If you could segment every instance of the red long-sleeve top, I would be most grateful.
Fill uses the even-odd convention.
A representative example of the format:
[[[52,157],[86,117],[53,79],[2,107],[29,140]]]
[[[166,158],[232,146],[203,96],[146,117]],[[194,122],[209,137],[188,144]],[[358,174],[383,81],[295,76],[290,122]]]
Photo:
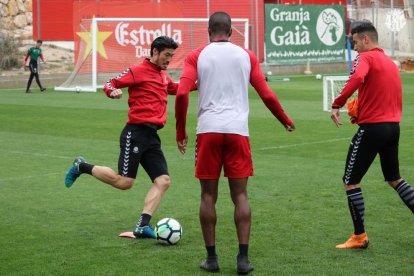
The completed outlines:
[[[388,122],[400,122],[402,110],[402,88],[400,76],[398,69],[394,62],[386,55],[382,49],[375,48],[369,51],[360,53],[354,62],[354,66],[349,79],[339,95],[332,104],[332,108],[340,108],[345,105],[348,98],[358,89],[358,114],[357,124]]]
[[[115,78],[111,79],[104,85],[103,90],[109,98],[112,90],[128,87],[128,104],[130,108],[128,114],[128,124],[137,124],[150,123],[159,126],[160,128],[164,126],[166,122],[167,106],[167,94],[176,95],[178,84],[172,81],[168,75],[159,66],[152,63],[147,59],[140,64],[129,68]]]

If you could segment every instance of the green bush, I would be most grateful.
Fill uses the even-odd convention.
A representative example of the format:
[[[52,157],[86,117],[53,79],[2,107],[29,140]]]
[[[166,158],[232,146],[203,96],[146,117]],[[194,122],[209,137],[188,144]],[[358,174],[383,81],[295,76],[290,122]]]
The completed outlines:
[[[19,61],[22,57],[22,55],[19,50],[20,45],[21,47],[21,42],[9,36],[7,36],[2,39],[0,39],[0,69],[5,70],[13,68],[19,67],[20,64]]]

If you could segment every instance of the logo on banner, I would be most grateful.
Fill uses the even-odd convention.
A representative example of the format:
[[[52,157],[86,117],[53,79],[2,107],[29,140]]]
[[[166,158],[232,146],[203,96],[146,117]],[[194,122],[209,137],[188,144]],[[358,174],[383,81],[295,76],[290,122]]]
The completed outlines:
[[[406,25],[406,21],[403,10],[392,9],[391,11],[387,12],[386,17],[385,24],[389,30],[393,31],[394,32],[398,32]]]
[[[125,46],[123,47],[130,45],[135,47],[135,55],[137,58],[148,57],[150,56],[150,46],[153,40],[160,36],[168,36],[170,37],[179,44],[182,44],[182,31],[178,29],[173,29],[170,23],[168,24],[163,23],[158,29],[147,29],[142,25],[137,28],[138,29],[131,28],[129,23],[121,22],[116,26],[115,33],[116,40],[120,46]]]
[[[344,32],[344,26],[342,18],[340,14],[336,10],[328,8],[321,12],[317,20],[316,29],[317,34],[321,42],[327,46],[331,46],[336,44],[342,39]]]

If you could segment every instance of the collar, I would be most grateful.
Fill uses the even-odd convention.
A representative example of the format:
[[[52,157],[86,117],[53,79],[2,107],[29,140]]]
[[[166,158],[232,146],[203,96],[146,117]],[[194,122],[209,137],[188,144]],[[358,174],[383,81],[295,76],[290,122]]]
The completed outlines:
[[[143,62],[145,64],[158,71],[162,71],[161,67],[155,64],[150,61],[150,58],[145,58]]]
[[[213,42],[229,42],[228,38],[222,37],[224,38],[216,38],[210,41]]]

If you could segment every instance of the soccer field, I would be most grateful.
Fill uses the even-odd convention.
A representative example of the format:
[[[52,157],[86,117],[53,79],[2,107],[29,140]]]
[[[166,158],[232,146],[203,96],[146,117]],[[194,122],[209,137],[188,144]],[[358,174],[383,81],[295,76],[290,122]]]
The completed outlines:
[[[153,225],[163,217],[174,217],[183,225],[183,238],[176,246],[164,246],[153,240],[134,240],[117,238],[120,232],[131,231],[141,211],[144,198],[151,184],[145,172],[140,168],[136,183],[131,190],[121,191],[101,183],[87,175],[81,176],[71,189],[64,186],[64,176],[76,155],[82,155],[91,163],[116,168],[119,150],[119,135],[127,119],[127,99],[109,100],[102,92],[96,93],[40,92],[25,95],[24,90],[1,90],[0,96],[0,275],[206,275],[197,267],[206,255],[198,218],[200,192],[198,180],[194,176],[194,151],[197,93],[191,95],[187,126],[190,142],[187,154],[183,156],[178,152],[175,139],[174,97],[170,97],[167,126],[159,132],[169,167],[172,183],[152,221]],[[286,111],[295,123],[297,130],[289,134],[270,113],[253,90],[250,94],[250,132],[255,174],[249,181],[249,196],[253,214],[253,220],[249,254],[255,269],[252,275],[414,275],[414,216],[383,179],[377,158],[362,182],[366,208],[365,221],[371,245],[367,250],[337,250],[334,245],[344,242],[353,231],[341,178],[348,146],[357,126],[350,124],[347,114],[342,115],[343,127],[337,128],[330,119],[330,114],[322,111],[322,81],[310,76],[290,76],[290,82],[270,82]],[[226,180],[222,177],[218,202],[217,247],[222,275],[235,275],[236,256],[238,248],[233,217],[233,208]],[[400,153],[400,168],[402,176],[414,185],[414,74],[403,74],[403,118],[401,124]]]

